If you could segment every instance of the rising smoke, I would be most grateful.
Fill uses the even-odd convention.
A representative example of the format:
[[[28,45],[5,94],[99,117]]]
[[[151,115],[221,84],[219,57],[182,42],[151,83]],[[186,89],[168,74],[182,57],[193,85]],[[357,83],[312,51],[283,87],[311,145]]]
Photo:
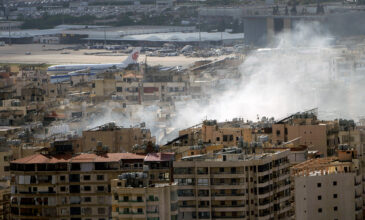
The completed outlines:
[[[347,118],[359,119],[364,109],[363,104],[365,100],[361,91],[365,81],[363,76],[352,77],[348,76],[338,77],[333,64],[333,60],[341,55],[342,49],[333,46],[333,37],[329,34],[323,32],[320,24],[312,23],[310,24],[297,24],[294,30],[278,35],[274,42],[276,46],[272,48],[261,49],[251,52],[240,66],[241,78],[232,80],[224,91],[218,90],[212,93],[210,100],[189,101],[175,110],[177,114],[164,124],[170,125],[174,130],[171,134],[156,121],[157,106],[141,107],[133,110],[133,114],[126,113],[122,115],[111,111],[112,108],[122,108],[116,103],[111,106],[105,106],[101,116],[95,116],[87,120],[82,129],[93,127],[113,121],[118,125],[127,127],[136,125],[141,122],[145,122],[147,128],[151,129],[152,134],[157,137],[159,144],[163,144],[178,135],[178,130],[200,123],[205,119],[214,119],[222,121],[238,117],[254,121],[263,116],[279,118],[293,113],[319,107],[320,118],[324,119]]]
[[[237,86],[228,86],[229,90],[213,94],[209,104],[202,106],[195,102],[187,104],[184,109],[178,109],[178,116],[173,124],[180,128],[192,126],[206,118],[216,119],[222,121],[236,117],[241,117],[251,120],[256,120],[257,116],[266,116],[280,118],[290,114],[319,107],[319,117],[323,119],[350,118],[358,119],[364,109],[363,103],[364,99],[361,90],[365,77],[361,76],[357,78],[350,77],[350,74],[340,80],[334,70],[333,59],[340,56],[341,50],[332,46],[334,40],[330,34],[324,32],[322,27],[318,23],[304,24],[296,24],[293,31],[278,35],[275,41],[276,47],[269,49],[259,49],[248,55],[240,67],[241,78]]]

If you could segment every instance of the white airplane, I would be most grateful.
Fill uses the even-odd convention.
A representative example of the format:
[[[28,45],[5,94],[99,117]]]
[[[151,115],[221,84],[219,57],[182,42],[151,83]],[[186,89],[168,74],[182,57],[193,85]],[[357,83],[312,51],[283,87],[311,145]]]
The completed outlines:
[[[88,70],[91,73],[100,73],[112,68],[119,69],[123,69],[128,67],[128,65],[132,64],[136,64],[140,53],[141,47],[140,49],[139,47],[134,49],[130,55],[121,63],[98,64],[78,64],[62,65],[58,65],[52,66],[47,69],[47,72],[53,74],[66,74],[71,72],[84,71]]]

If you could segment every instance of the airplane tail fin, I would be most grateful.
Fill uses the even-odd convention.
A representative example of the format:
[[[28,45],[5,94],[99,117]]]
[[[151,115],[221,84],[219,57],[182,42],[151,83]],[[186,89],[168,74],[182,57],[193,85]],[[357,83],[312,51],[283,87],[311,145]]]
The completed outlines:
[[[136,47],[128,57],[125,61],[122,62],[125,63],[127,65],[131,64],[135,64],[138,63],[138,60],[140,53],[141,48],[140,47]]]

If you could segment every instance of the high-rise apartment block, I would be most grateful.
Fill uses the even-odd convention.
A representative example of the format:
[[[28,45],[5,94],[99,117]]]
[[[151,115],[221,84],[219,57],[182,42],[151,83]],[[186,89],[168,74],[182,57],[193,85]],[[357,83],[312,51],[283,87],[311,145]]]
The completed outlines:
[[[290,203],[290,188],[289,163],[288,159],[289,151],[280,151],[275,153],[269,152],[257,154],[243,154],[240,149],[236,148],[222,151],[221,153],[208,155],[196,155],[182,158],[182,160],[174,162],[174,179],[178,184],[179,210],[179,219],[281,219],[289,217],[291,208]]]
[[[69,154],[63,154],[49,155],[37,154],[16,160],[11,162],[10,168],[11,172],[11,213],[12,219],[51,219],[49,218],[64,220],[104,220],[109,219],[112,215],[112,206],[111,183],[111,179],[117,179],[120,174],[130,172],[142,172],[143,169],[161,171],[161,175],[156,175],[152,182],[171,182],[171,174],[172,164],[169,160],[173,160],[173,155],[155,154],[149,156],[126,153],[114,153],[98,152],[96,153],[85,153],[73,155]],[[150,158],[147,164],[144,164],[144,158]],[[159,165],[160,160],[163,164]]]
[[[363,219],[363,178],[359,161],[357,158],[356,151],[348,149],[348,150],[338,150],[338,157],[312,159],[294,166],[292,169],[293,178],[294,182],[295,218],[299,220],[310,219],[354,219],[358,220]]]

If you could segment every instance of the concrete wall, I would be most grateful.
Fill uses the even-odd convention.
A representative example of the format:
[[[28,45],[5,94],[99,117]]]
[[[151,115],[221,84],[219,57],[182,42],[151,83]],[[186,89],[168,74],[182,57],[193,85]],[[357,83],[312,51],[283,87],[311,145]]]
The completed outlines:
[[[297,220],[318,219],[355,219],[355,194],[354,181],[355,175],[352,173],[341,173],[339,174],[334,174],[319,176],[305,176],[295,177],[295,211]],[[317,196],[322,196],[320,201]],[[338,207],[336,212],[333,207]],[[337,194],[337,198],[334,198],[334,194]],[[319,188],[317,184],[322,184]],[[319,212],[320,207],[323,212]],[[336,181],[337,185],[332,184]]]

